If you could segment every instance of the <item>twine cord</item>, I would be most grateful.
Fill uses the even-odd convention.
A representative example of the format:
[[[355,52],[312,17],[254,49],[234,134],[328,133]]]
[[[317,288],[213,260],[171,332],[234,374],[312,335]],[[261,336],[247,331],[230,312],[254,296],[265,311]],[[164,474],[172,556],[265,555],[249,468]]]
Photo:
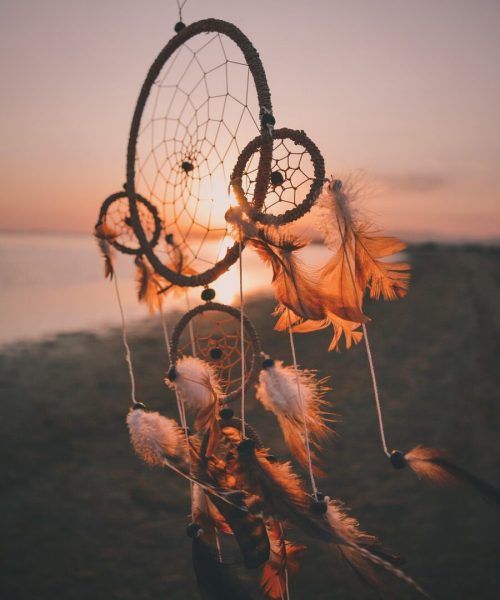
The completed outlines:
[[[245,423],[245,379],[246,375],[245,370],[245,349],[244,344],[245,340],[244,335],[244,307],[243,284],[243,270],[242,247],[242,243],[240,240],[239,245],[239,280],[240,302],[240,336],[241,368],[241,425],[242,438],[246,438]]]
[[[131,353],[128,341],[127,331],[125,318],[118,282],[116,271],[113,274],[113,280],[121,319],[122,337],[123,345],[125,349],[125,358],[128,368],[131,385],[131,396],[132,404],[136,404],[136,386],[134,373],[133,369]]]
[[[305,406],[305,402],[302,396],[299,372],[296,356],[296,353],[289,310],[287,310],[288,320],[288,327],[290,344],[292,355],[293,365],[296,379],[297,391],[301,408],[304,428],[304,436],[307,455],[308,467],[312,490],[315,497],[317,496],[317,488],[313,471],[309,436]]]

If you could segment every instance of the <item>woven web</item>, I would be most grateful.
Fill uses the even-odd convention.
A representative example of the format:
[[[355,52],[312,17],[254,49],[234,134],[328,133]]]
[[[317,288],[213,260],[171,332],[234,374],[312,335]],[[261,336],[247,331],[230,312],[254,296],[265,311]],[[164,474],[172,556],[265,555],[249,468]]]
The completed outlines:
[[[271,179],[265,201],[261,211],[267,213],[278,215],[301,204],[307,195],[314,180],[314,167],[308,151],[302,146],[289,139],[275,139],[273,146],[273,156],[271,168]],[[249,202],[252,201],[258,169],[259,153],[254,153],[248,162],[242,177],[242,185],[245,196]]]
[[[204,312],[195,316],[191,321],[195,351],[193,354],[193,346],[189,326],[184,329],[179,340],[180,355],[195,355],[211,364],[216,371],[225,395],[241,387],[241,350],[240,321],[225,312],[213,310]],[[244,345],[245,365],[246,374],[250,371],[254,349],[247,335]]]
[[[132,250],[138,250],[140,247],[136,236],[131,225],[130,217],[129,202],[127,197],[122,197],[115,200],[110,203],[103,218],[104,223],[116,234],[115,242],[123,246]],[[148,242],[153,238],[155,230],[155,220],[150,208],[139,200],[137,203],[140,221]]]
[[[252,76],[241,51],[235,43],[218,32],[196,36],[183,45],[170,57],[153,86],[143,114],[137,145],[137,169],[136,190],[157,206],[165,228],[158,249],[159,255],[170,250],[164,240],[166,235],[172,236],[185,257],[184,265],[202,273],[210,268],[224,256],[226,248],[233,244],[228,235],[224,215],[231,202],[228,195],[229,177],[242,148],[259,133],[257,95]]]

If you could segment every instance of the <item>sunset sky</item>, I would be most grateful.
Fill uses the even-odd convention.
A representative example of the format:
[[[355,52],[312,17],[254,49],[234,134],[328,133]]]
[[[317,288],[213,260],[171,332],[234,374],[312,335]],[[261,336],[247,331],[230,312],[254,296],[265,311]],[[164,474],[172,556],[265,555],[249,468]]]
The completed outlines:
[[[210,16],[234,22],[250,38],[262,57],[271,89],[277,125],[305,130],[323,152],[328,173],[360,172],[376,192],[367,201],[369,210],[383,226],[410,239],[487,239],[500,237],[500,2],[496,0],[347,0],[341,1],[189,0],[183,10],[186,24]],[[173,33],[178,11],[174,0],[46,0],[0,0],[1,139],[0,154],[0,230],[91,231],[100,205],[105,196],[120,189],[125,179],[125,152],[130,121],[136,99],[149,65]]]

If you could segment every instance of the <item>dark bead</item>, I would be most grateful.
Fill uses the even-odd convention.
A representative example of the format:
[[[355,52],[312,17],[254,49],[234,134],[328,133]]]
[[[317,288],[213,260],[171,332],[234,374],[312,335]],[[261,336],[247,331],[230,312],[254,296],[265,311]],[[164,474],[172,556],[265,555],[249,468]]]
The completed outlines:
[[[263,369],[267,369],[274,366],[275,363],[273,359],[269,358],[266,358],[262,363],[262,367]]]
[[[199,524],[192,522],[193,523],[189,523],[187,527],[186,532],[189,537],[193,538],[197,537],[199,532],[200,532],[201,528]]]
[[[132,227],[132,221],[130,216],[126,217],[125,217],[124,221],[127,226]]]
[[[270,113],[265,112],[267,113],[264,113],[261,119],[261,123],[263,127],[267,127],[269,125],[274,126],[276,122],[274,116]]]
[[[133,406],[132,407],[133,410],[145,410],[146,408],[145,404],[141,402],[134,402]]]
[[[217,360],[221,358],[223,354],[222,350],[219,348],[212,348],[210,351],[210,357],[215,360]]]
[[[174,237],[172,233],[169,233],[165,235],[165,239],[166,243],[170,245],[174,245]]]
[[[271,182],[274,186],[278,186],[283,184],[284,180],[284,178],[281,172],[279,171],[275,171],[271,173]]]
[[[226,420],[231,419],[234,415],[234,411],[230,408],[224,408],[220,410],[219,415],[221,419]]]
[[[318,501],[324,501],[326,495],[321,492],[317,491],[315,494],[314,499]]]
[[[332,182],[332,186],[331,186],[333,191],[336,192],[340,191],[342,187],[342,181],[338,179],[334,179]]]
[[[172,382],[175,381],[177,374],[175,368],[175,366],[172,366],[167,373],[167,379]]]
[[[181,165],[182,169],[187,173],[192,171],[194,168],[193,164],[187,161],[183,161]]]
[[[313,501],[310,506],[310,510],[313,514],[318,515],[325,515],[328,509],[328,505],[326,501],[324,500],[313,500]]]
[[[238,444],[237,449],[239,454],[246,454],[248,455],[253,453],[255,448],[255,442],[251,439],[248,438],[243,440]]]
[[[186,26],[182,21],[180,21],[176,23],[174,27],[175,32],[178,33],[183,30]]]
[[[211,288],[206,288],[202,290],[201,294],[201,298],[203,301],[207,301],[207,302],[212,300],[215,298],[216,294],[215,290]]]
[[[267,454],[266,459],[271,463],[276,463],[278,459],[277,458],[277,457],[271,454]]]
[[[393,450],[391,453],[390,457],[390,461],[392,465],[395,469],[401,469],[405,467],[407,463],[404,455],[401,451],[397,450]]]

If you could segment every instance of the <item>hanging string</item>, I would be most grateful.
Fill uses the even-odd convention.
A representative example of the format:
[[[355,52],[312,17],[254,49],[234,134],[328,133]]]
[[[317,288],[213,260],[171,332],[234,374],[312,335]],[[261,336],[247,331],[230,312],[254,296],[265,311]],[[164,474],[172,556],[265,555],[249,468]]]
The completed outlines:
[[[316,498],[318,489],[317,488],[313,471],[312,461],[309,436],[304,399],[303,399],[301,391],[300,379],[297,361],[293,334],[290,316],[290,313],[287,309],[288,321],[288,327],[290,344],[297,387],[297,391],[301,408],[304,428],[304,434],[307,456],[309,474],[313,493]]]
[[[184,7],[187,1],[188,0],[181,0],[183,1],[177,0],[176,1],[178,9],[179,21],[182,22],[182,10]]]
[[[132,404],[136,404],[136,387],[130,348],[128,342],[127,335],[127,331],[124,312],[119,289],[116,271],[113,274],[113,278],[116,295],[121,318],[122,334],[122,339],[125,350],[125,357],[128,367],[131,385],[131,394]]]
[[[378,387],[373,359],[369,342],[368,334],[366,325],[363,322],[362,327],[365,346],[369,365],[376,408],[379,429],[381,441],[384,453],[389,457],[391,456],[387,446],[383,421],[381,405]],[[354,274],[354,270],[348,254],[346,252],[347,263],[351,281],[354,287],[356,287],[356,283]],[[344,235],[338,219],[337,220],[337,224],[342,243],[345,248],[346,245],[345,237]],[[357,301],[359,310],[362,312],[362,306],[359,298]],[[332,186],[332,191],[336,200],[334,191]]]
[[[246,438],[245,425],[245,362],[244,331],[244,308],[243,285],[243,270],[242,247],[242,243],[240,240],[239,245],[239,279],[240,301],[240,319],[241,367],[241,424],[242,437]]]
[[[385,435],[382,413],[376,376],[374,365],[369,342],[367,328],[363,322],[362,327],[368,360],[371,376],[378,421],[380,436],[384,452],[389,457],[391,456],[387,446]]]
[[[196,345],[192,320],[190,320],[188,325],[191,347],[192,353],[195,358],[197,354],[196,351]],[[191,306],[189,297],[189,293],[187,289],[185,291],[185,298],[187,310],[188,312],[191,310]]]

